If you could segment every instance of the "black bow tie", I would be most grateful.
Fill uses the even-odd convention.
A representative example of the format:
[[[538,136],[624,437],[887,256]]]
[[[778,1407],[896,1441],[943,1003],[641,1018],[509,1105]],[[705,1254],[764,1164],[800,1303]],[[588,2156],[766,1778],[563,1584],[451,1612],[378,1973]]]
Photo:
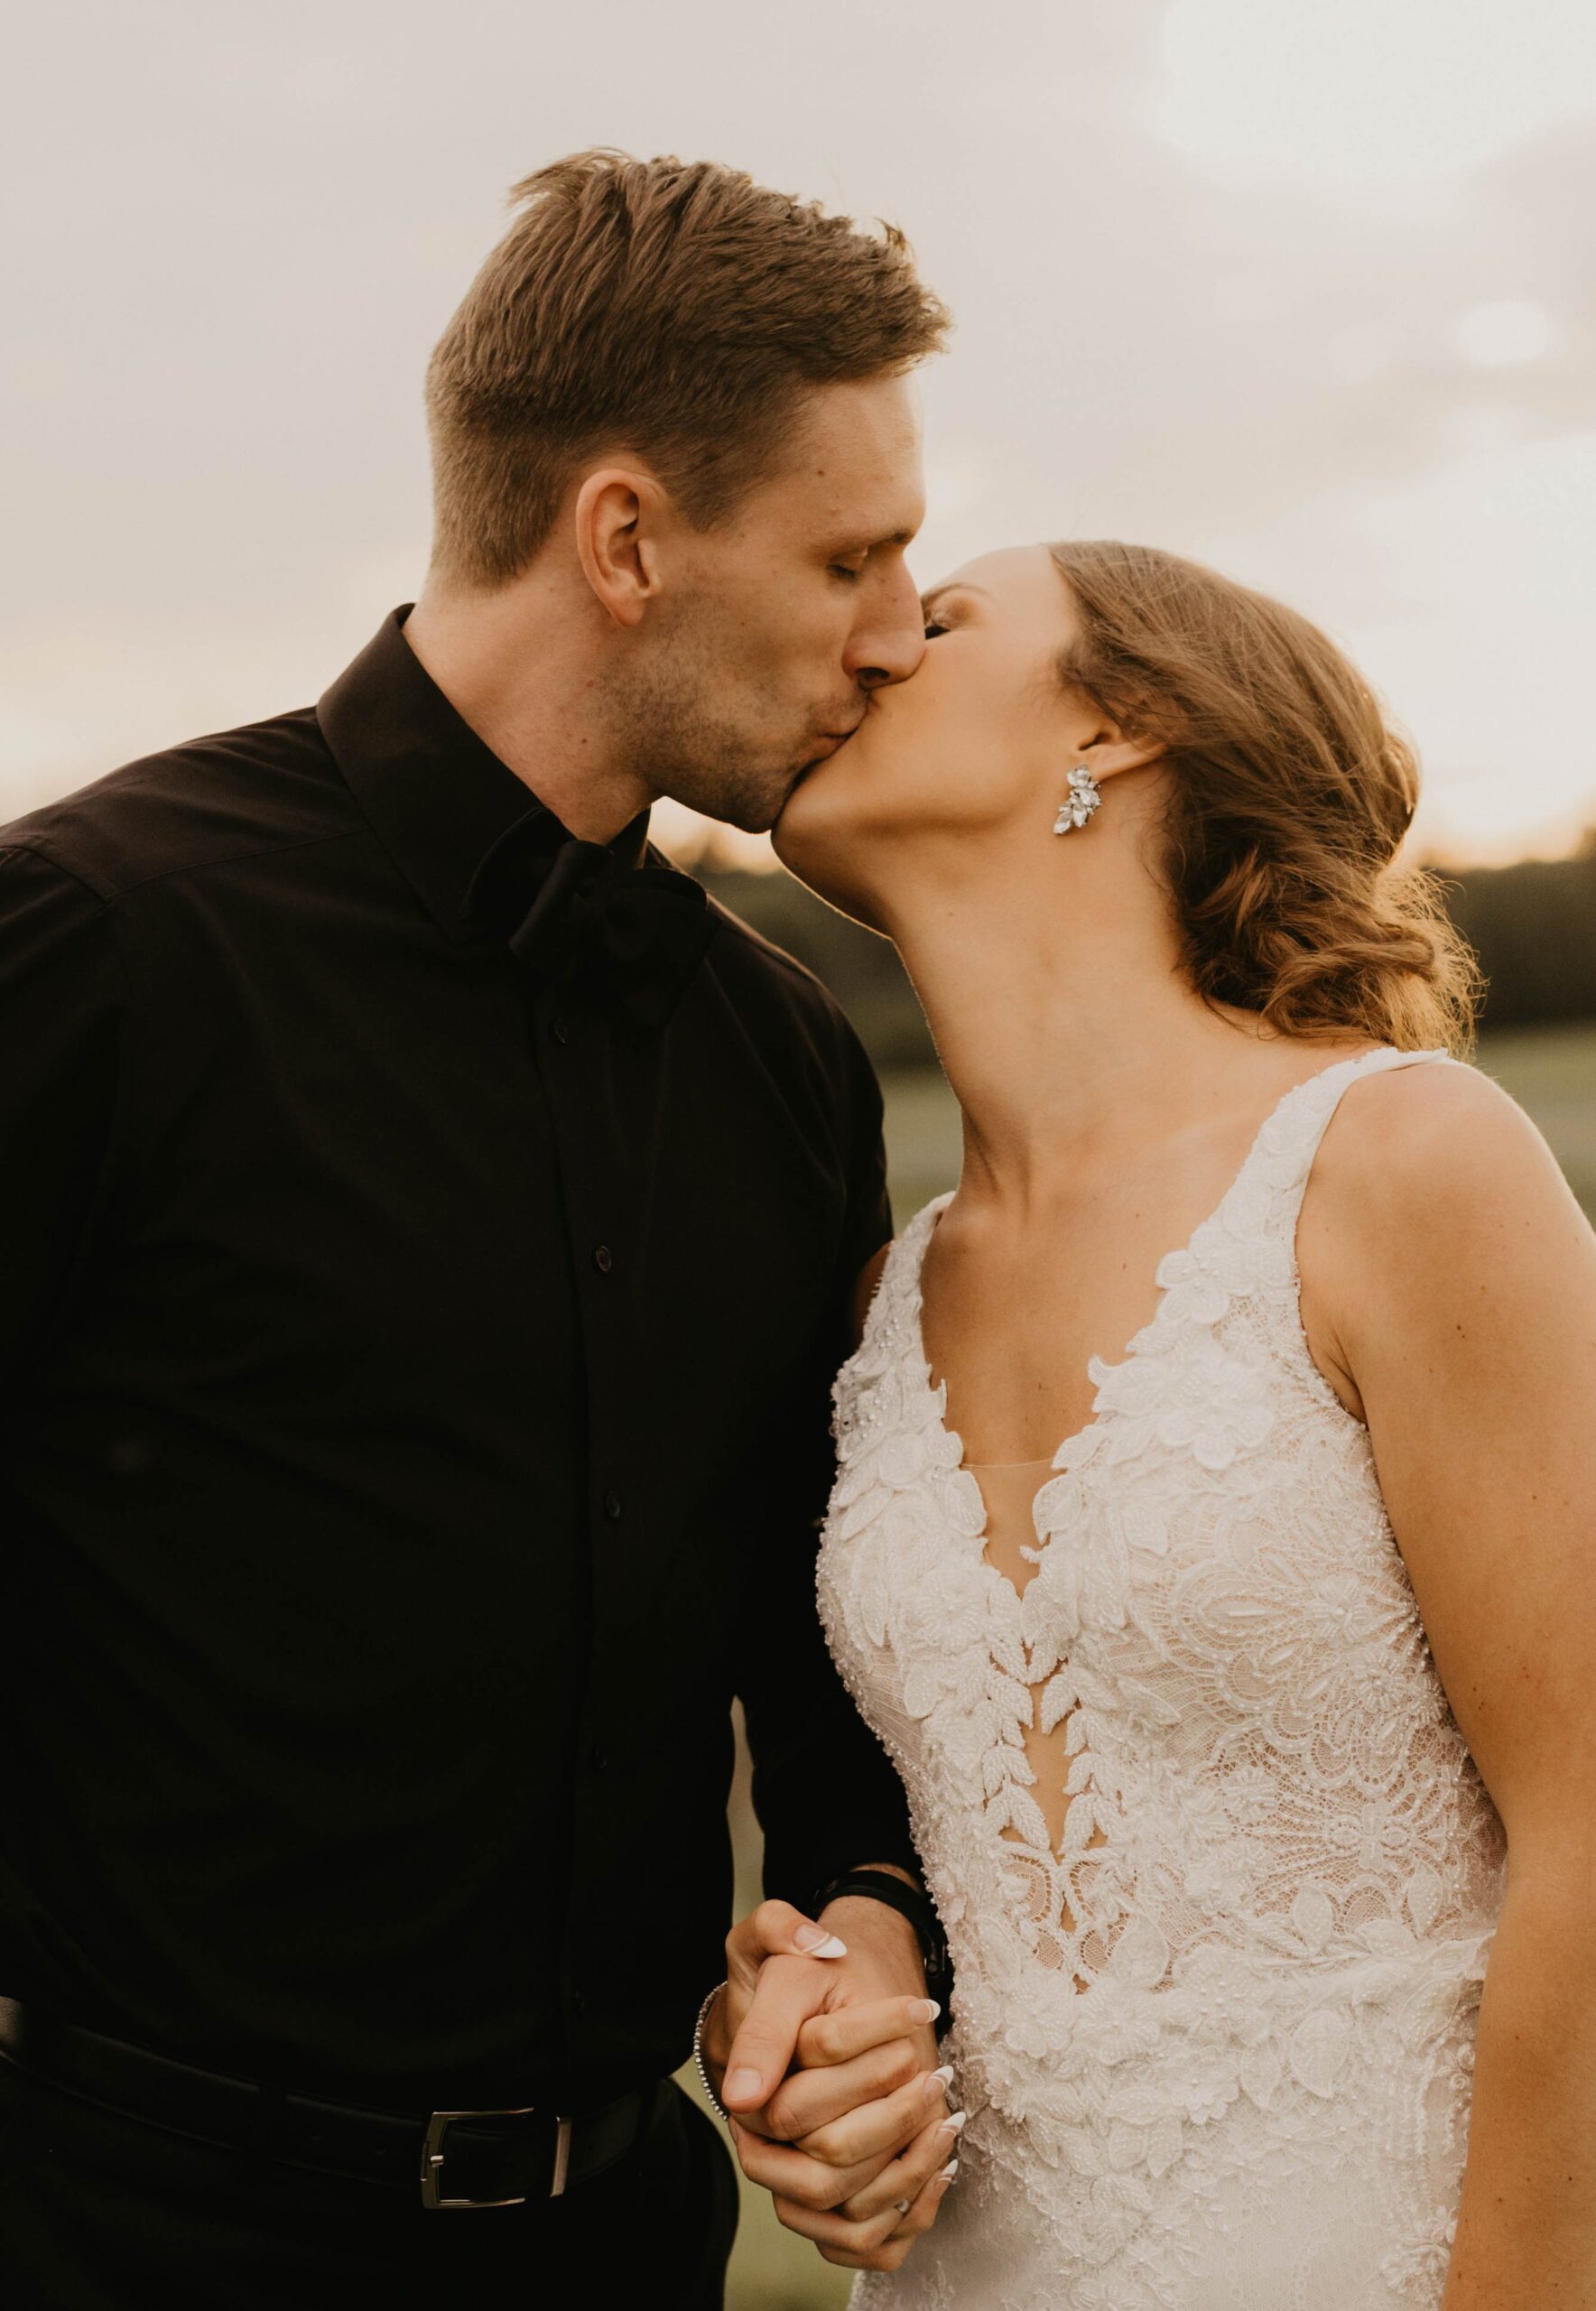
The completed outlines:
[[[573,838],[552,814],[540,804],[515,821],[490,848],[476,872],[465,899],[465,914],[503,937],[524,964],[547,983],[567,972],[600,984],[641,1023],[658,1029],[670,1018],[719,924],[700,884],[670,868],[627,868],[610,848]]]

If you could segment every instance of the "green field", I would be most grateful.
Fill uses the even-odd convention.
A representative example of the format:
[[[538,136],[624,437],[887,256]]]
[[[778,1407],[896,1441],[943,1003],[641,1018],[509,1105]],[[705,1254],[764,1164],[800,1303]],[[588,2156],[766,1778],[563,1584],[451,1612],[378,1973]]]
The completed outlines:
[[[1503,1033],[1482,1038],[1478,1062],[1526,1109],[1547,1139],[1587,1212],[1596,1219],[1596,1026]],[[848,2299],[850,2279],[777,2224],[764,2195],[745,2188],[743,2220],[728,2290],[728,2311],[839,2311]],[[929,1198],[955,1183],[959,1171],[960,1140],[957,1109],[941,1074],[922,1072],[886,1079],[886,1131],[895,1215],[900,1227]],[[747,1805],[745,1760],[732,1805],[732,1822],[738,1853],[739,1908],[757,1899],[757,1833]]]
[[[1576,1026],[1536,1030],[1521,1030],[1481,1037],[1480,1063],[1524,1108],[1543,1132],[1587,1213],[1596,1221],[1596,1026]]]

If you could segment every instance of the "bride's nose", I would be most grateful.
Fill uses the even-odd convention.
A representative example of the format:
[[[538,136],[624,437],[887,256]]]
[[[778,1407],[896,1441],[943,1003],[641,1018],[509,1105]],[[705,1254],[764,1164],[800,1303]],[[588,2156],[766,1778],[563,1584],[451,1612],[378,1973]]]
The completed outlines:
[[[892,573],[884,572],[874,585],[862,589],[859,608],[845,654],[846,669],[861,688],[871,691],[910,678],[918,668],[925,649],[923,622],[918,593],[905,565],[900,560]]]

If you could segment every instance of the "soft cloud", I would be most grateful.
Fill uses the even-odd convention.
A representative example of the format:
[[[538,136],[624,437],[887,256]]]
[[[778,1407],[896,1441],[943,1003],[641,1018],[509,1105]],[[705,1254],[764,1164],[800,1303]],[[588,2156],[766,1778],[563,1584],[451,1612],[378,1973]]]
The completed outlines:
[[[1248,183],[1297,181],[1332,192],[1397,190],[1427,185],[1478,166],[1523,139],[1596,107],[1596,18],[1585,0],[1526,0],[1508,15],[1498,0],[1337,0],[1333,8],[1288,0],[1173,0],[1163,30],[1159,123],[1170,140],[1213,171]]]

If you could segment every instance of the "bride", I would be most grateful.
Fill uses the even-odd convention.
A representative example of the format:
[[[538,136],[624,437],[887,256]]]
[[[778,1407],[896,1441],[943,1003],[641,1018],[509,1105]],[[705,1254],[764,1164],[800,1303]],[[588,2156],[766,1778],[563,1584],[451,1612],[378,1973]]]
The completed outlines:
[[[902,1774],[956,1967],[955,2026],[943,2045],[967,2117],[954,2189],[942,2180],[868,2223],[784,2208],[834,2260],[864,2267],[856,2305],[973,2311],[1571,2310],[1596,2303],[1596,1244],[1540,1140],[1514,1105],[1465,1064],[1469,971],[1424,887],[1392,866],[1415,800],[1414,760],[1337,649],[1290,610],[1171,555],[1118,544],[994,553],[931,596],[926,660],[793,795],[775,831],[784,862],[902,951],[964,1113],[963,1175],[885,1254],[861,1342],[837,1385],[840,1474],[821,1553],[821,1605],[838,1663]]]

